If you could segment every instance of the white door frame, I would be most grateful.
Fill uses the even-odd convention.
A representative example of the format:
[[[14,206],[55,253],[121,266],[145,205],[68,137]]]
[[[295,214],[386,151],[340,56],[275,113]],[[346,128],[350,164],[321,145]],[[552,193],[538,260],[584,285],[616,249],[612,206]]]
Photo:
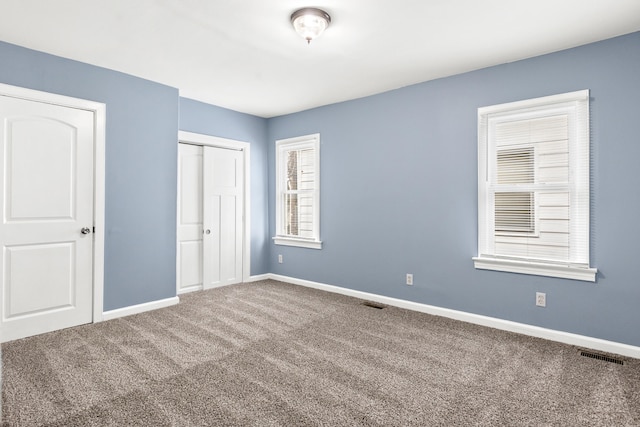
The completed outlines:
[[[246,142],[201,134],[183,131],[179,131],[178,136],[178,143],[182,143],[238,150],[243,152],[244,183],[243,194],[243,244],[242,261],[243,265],[242,272],[242,283],[250,279],[250,244],[251,240],[250,225],[250,144]],[[179,268],[178,264],[180,260],[176,258],[176,291],[179,287],[180,279],[178,276]],[[178,237],[176,234],[176,248],[178,244]],[[179,209],[178,202],[175,209]]]
[[[93,257],[93,323],[103,321],[104,259],[105,215],[105,137],[106,115],[106,105],[102,103],[8,85],[0,83],[0,96],[7,96],[32,101],[57,105],[90,111],[94,113],[94,127],[95,131],[94,140],[94,213],[93,224],[94,228]]]

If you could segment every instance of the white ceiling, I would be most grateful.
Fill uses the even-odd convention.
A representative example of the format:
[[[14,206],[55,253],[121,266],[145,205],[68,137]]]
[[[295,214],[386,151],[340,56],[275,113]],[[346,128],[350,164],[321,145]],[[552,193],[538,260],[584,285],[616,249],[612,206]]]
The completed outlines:
[[[262,117],[271,117],[374,94],[420,82],[560,50],[640,30],[640,0],[314,0],[309,2],[296,0],[0,0],[0,40],[130,74],[179,88],[182,96]],[[292,30],[289,18],[294,10],[308,6],[320,7],[332,15],[332,24],[324,34],[309,45]]]

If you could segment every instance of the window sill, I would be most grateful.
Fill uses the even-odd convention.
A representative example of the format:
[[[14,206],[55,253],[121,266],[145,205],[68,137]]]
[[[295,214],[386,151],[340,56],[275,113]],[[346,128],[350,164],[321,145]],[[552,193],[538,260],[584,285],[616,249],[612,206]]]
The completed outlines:
[[[549,263],[499,259],[486,257],[473,257],[475,269],[481,269],[517,273],[570,279],[595,282],[598,269],[578,266],[558,265]]]
[[[299,238],[289,237],[277,236],[273,238],[273,242],[277,245],[293,246],[298,247],[314,249],[322,249],[322,242],[318,240],[303,239]]]

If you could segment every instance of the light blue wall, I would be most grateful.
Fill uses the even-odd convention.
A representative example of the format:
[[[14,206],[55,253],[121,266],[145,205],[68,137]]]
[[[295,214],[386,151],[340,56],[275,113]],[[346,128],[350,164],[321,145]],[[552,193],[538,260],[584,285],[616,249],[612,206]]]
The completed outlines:
[[[237,112],[185,98],[180,98],[180,130],[238,140],[250,143],[251,163],[251,274],[256,275],[268,273],[268,259],[266,255],[269,249],[267,199],[268,174],[267,169],[267,141],[266,136],[267,120],[254,116]]]
[[[265,246],[267,233],[266,172],[266,120],[180,98],[177,89],[109,70],[0,42],[0,83],[8,84],[105,103],[107,111],[106,134],[106,209],[104,310],[110,310],[171,297],[176,295],[175,275],[177,164],[177,134],[180,129],[252,142],[252,275],[266,272]]]
[[[321,227],[322,251],[272,245],[269,256],[270,272],[378,294],[640,346],[640,283],[634,258],[640,254],[640,174],[637,167],[640,150],[640,32],[625,36],[557,53],[436,80],[353,101],[336,104],[269,120],[269,201],[274,200],[274,140],[319,132],[321,136]],[[592,190],[591,264],[599,269],[597,283],[475,270],[471,258],[477,254],[477,107],[573,91],[583,89],[591,90]],[[547,308],[534,307],[535,291],[547,292]],[[404,285],[405,273],[414,273],[414,287]],[[284,264],[277,264],[277,254],[284,254]],[[272,218],[269,231],[273,237],[275,224]],[[273,202],[268,209],[274,219]]]
[[[176,89],[120,73],[0,42],[0,82],[23,87],[105,103],[107,115],[106,128],[106,208],[104,309],[108,310],[175,296],[175,252],[176,190],[178,107],[178,93]]]

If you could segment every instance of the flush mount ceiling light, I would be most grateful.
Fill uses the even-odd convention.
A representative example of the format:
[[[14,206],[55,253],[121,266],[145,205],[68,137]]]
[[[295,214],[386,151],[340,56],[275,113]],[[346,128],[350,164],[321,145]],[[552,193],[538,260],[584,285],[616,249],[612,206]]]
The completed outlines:
[[[330,15],[326,12],[320,9],[314,8],[305,8],[295,11],[291,16],[291,22],[296,32],[306,39],[309,44],[312,40],[320,35],[329,25],[331,21]]]

